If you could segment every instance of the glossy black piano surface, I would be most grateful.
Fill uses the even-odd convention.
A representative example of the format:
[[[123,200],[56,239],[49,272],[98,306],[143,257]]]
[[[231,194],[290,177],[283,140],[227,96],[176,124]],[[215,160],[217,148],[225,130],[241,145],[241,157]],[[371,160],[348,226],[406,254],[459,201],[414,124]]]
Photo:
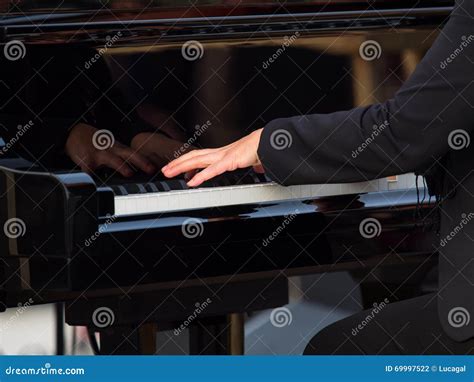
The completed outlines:
[[[0,1],[0,36],[3,48],[10,42],[19,42],[20,54],[13,59],[0,55],[0,112],[5,144],[18,128],[33,120],[34,124],[11,150],[3,151],[3,157],[23,157],[35,164],[12,172],[4,158],[0,160],[1,224],[16,216],[26,222],[26,235],[14,239],[1,237],[2,289],[8,304],[14,305],[17,292],[34,294],[37,303],[105,290],[118,294],[151,285],[223,278],[231,281],[336,270],[362,268],[384,263],[400,263],[424,260],[431,255],[436,215],[427,201],[419,208],[416,190],[338,196],[278,203],[243,205],[113,218],[114,196],[187,189],[182,179],[166,181],[160,176],[137,175],[127,180],[105,169],[89,176],[81,173],[64,153],[64,143],[69,129],[81,120],[113,133],[117,141],[139,125],[195,147],[214,147],[227,144],[276,118],[311,113],[324,113],[384,100],[394,93],[429,47],[453,3],[449,1],[354,1],[276,2],[200,2],[138,1]],[[362,238],[358,229],[361,220],[375,216],[382,224],[382,233],[372,240]],[[216,185],[249,184],[267,181],[260,175],[246,173],[221,177]],[[366,41],[375,41],[381,50],[376,59],[363,59],[359,48]],[[191,239],[183,235],[183,228],[190,220],[201,233]],[[175,148],[162,150],[163,164],[177,155]],[[286,228],[274,241],[264,242],[282,223]],[[17,200],[8,202],[8,182],[13,182]],[[191,55],[185,48],[190,41],[193,47]],[[16,213],[7,205],[16,202]]]
[[[328,32],[352,29],[370,29],[383,26],[411,26],[416,27],[438,23],[447,15],[453,4],[452,0],[426,0],[422,1],[408,0],[399,1],[387,0],[359,1],[342,0],[324,1],[291,1],[283,3],[279,1],[171,1],[111,0],[106,2],[98,1],[29,1],[5,0],[0,3],[0,11],[4,15],[0,25],[4,26],[4,35],[10,38],[17,37],[30,41],[45,44],[76,41],[95,43],[99,41],[106,42],[106,37],[122,32],[120,44],[134,44],[152,40],[155,45],[159,35],[159,42],[172,41],[188,41],[194,36],[199,40],[230,39],[268,37],[274,35],[282,36],[292,31],[299,30],[303,35],[320,30]]]

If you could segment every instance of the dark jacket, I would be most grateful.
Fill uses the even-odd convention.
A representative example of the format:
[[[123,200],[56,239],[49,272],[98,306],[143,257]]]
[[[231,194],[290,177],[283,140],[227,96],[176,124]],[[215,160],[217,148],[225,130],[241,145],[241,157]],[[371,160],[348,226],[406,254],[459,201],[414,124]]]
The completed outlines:
[[[446,332],[455,340],[461,341],[474,337],[474,145],[470,143],[474,127],[474,0],[458,0],[454,11],[438,38],[410,78],[392,98],[383,103],[330,114],[317,114],[274,120],[264,128],[258,152],[269,177],[284,185],[308,183],[331,183],[365,181],[391,175],[414,172],[436,174],[437,180],[443,179],[443,194],[445,198],[442,205],[440,244],[433,246],[439,250],[440,271],[439,302],[440,319]],[[381,133],[363,150],[354,155],[355,150],[373,137],[374,125]]]

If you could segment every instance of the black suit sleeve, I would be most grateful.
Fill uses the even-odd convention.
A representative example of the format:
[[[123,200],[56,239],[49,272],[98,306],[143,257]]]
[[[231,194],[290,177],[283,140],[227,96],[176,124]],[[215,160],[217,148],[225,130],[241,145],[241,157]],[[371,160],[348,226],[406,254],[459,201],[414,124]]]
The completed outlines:
[[[456,145],[457,140],[468,139],[474,127],[474,1],[458,1],[450,19],[431,48],[408,81],[400,89],[393,98],[383,103],[330,114],[319,114],[274,120],[265,127],[260,142],[258,153],[269,177],[282,184],[327,183],[361,181],[421,170],[429,167],[433,159],[443,156],[450,149],[449,141]]]

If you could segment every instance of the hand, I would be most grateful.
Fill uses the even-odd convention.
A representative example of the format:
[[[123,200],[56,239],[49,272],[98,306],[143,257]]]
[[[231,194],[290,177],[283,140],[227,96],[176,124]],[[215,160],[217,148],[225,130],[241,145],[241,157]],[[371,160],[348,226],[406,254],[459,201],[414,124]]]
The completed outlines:
[[[165,176],[170,178],[180,174],[198,169],[204,169],[196,174],[187,184],[191,187],[195,187],[210,179],[227,171],[233,171],[240,168],[244,168],[253,166],[261,169],[261,163],[258,157],[257,152],[261,134],[264,129],[260,129],[229,145],[216,149],[195,150],[178,158],[161,169]]]
[[[195,148],[194,147],[179,141],[167,137],[159,133],[139,133],[131,140],[131,147],[138,153],[147,158],[158,168],[160,168],[168,162]]]
[[[69,135],[66,143],[65,150],[69,157],[85,172],[91,173],[99,167],[108,167],[118,172],[125,177],[131,176],[134,172],[131,165],[147,173],[151,174],[155,172],[156,168],[147,158],[116,141],[111,147],[102,150],[94,145],[94,133],[99,131],[92,126],[81,123],[73,127]]]

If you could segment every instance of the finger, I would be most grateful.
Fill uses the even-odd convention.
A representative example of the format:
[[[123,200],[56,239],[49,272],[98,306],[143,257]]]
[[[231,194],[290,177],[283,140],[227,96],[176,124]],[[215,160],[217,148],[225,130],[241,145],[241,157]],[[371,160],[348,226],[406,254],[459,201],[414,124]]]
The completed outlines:
[[[261,165],[257,165],[253,167],[253,168],[256,173],[263,174],[265,173],[264,167]]]
[[[203,149],[201,150],[194,150],[182,155],[176,159],[172,161],[162,168],[162,171],[171,169],[172,168],[184,162],[197,156],[200,156],[210,154],[220,149]]]
[[[182,173],[188,172],[193,170],[205,168],[220,160],[222,157],[222,155],[218,153],[212,153],[205,155],[197,156],[189,159],[171,168],[166,168],[162,170],[164,175],[170,178],[178,175]]]
[[[229,170],[230,166],[228,161],[222,161],[211,165],[205,169],[197,173],[187,184],[190,187],[196,187],[200,185],[204,182],[217,176]]]
[[[125,177],[129,177],[133,175],[133,170],[129,167],[124,159],[110,151],[103,151],[99,156],[97,163],[100,165],[108,167],[118,172]]]
[[[152,162],[140,153],[136,152],[131,149],[127,147],[123,147],[116,150],[117,155],[119,156],[127,162],[133,164],[137,168],[145,172],[150,174],[155,173],[156,169]]]

